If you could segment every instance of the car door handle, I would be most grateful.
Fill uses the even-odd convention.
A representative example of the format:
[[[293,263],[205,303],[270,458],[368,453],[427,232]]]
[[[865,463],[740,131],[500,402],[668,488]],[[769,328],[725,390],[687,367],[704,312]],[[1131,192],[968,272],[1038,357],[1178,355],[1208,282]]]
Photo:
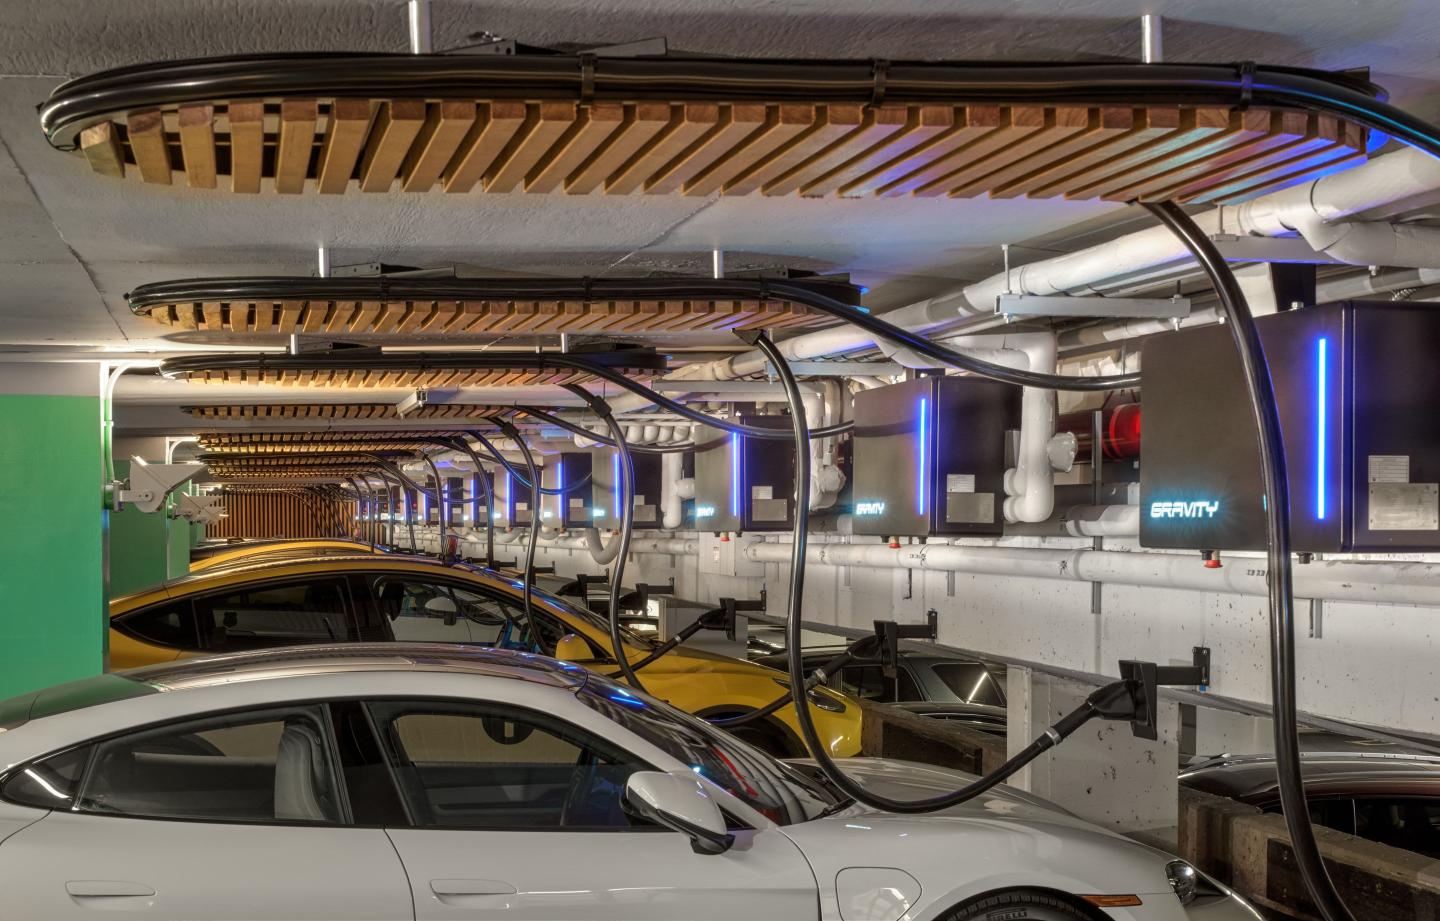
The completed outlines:
[[[480,879],[438,879],[430,881],[431,892],[440,897],[459,896],[508,895],[516,894],[517,890],[512,886],[501,881]]]
[[[156,891],[148,885],[127,881],[103,880],[73,880],[66,882],[65,888],[73,903],[89,909],[109,911],[138,911],[154,908]]]

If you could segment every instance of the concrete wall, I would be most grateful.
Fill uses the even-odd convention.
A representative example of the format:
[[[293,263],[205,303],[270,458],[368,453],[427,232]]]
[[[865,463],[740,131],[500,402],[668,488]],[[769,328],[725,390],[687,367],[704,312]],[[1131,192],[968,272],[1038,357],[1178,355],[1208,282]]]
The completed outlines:
[[[1090,584],[1023,578],[812,565],[807,569],[805,620],[867,629],[876,617],[918,623],[930,607],[939,611],[939,639],[943,644],[1103,675],[1117,675],[1117,662],[1124,657],[1186,664],[1193,645],[1212,648],[1212,693],[1267,705],[1269,700],[1268,618],[1263,598],[1104,584],[1099,615],[1092,614]],[[1297,642],[1301,709],[1321,716],[1440,735],[1440,610],[1416,606],[1325,603],[1321,636],[1307,637],[1308,602],[1300,601],[1300,636]],[[674,574],[680,595],[697,598],[754,597],[762,585],[769,589],[772,614],[783,615],[789,567],[776,564],[722,564],[727,553],[712,535],[683,535],[701,541],[701,553],[693,559],[647,554],[633,558],[625,579],[663,582]],[[600,570],[585,551],[542,551],[539,562],[555,565],[561,575]],[[1048,547],[1088,546],[1088,541],[1030,538],[1023,543]],[[1134,549],[1133,543],[1107,541],[1106,549]],[[1231,556],[1224,565],[1246,565],[1242,557]]]

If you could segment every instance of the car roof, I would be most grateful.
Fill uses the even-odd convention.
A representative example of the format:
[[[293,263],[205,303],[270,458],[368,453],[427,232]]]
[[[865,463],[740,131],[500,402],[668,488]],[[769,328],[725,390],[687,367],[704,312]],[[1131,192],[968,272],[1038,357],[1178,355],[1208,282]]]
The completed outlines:
[[[0,733],[36,720],[134,697],[228,685],[235,683],[342,674],[435,672],[518,680],[570,690],[583,686],[590,674],[580,666],[524,651],[435,643],[398,643],[389,642],[317,646],[299,646],[241,652],[186,659],[80,679],[0,701]]]
[[[407,643],[385,642],[288,647],[240,652],[177,661],[116,673],[135,681],[168,691],[238,682],[359,671],[382,672],[453,672],[530,681],[562,687],[575,687],[584,683],[587,672],[579,666],[524,651],[439,643]]]
[[[1338,752],[1311,751],[1301,753],[1302,775],[1310,795],[1333,795],[1362,792],[1373,795],[1414,795],[1421,792],[1430,796],[1440,795],[1440,758],[1416,753],[1342,751]],[[1181,784],[1195,789],[1252,802],[1263,802],[1274,798],[1278,785],[1275,759],[1272,754],[1244,756],[1222,756],[1192,765],[1180,774]]]

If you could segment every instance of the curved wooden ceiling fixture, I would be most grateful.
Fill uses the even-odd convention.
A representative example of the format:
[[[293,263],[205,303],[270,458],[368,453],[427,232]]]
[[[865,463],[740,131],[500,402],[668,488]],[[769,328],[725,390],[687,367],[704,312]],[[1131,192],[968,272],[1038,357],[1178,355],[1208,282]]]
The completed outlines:
[[[435,447],[432,439],[455,438],[459,433],[452,430],[405,430],[343,431],[229,432],[203,432],[198,435],[199,447],[210,456],[230,456],[263,457],[267,455],[291,454],[342,455],[358,452],[410,452]]]
[[[211,383],[234,384],[264,384],[301,387],[331,387],[355,389],[497,387],[594,383],[604,374],[633,381],[650,380],[666,371],[666,358],[647,348],[627,347],[612,350],[563,353],[512,352],[499,350],[468,352],[405,352],[385,353],[378,349],[350,348],[294,355],[204,355],[170,359],[161,362],[160,373],[166,378]]]
[[[582,55],[521,54],[512,56],[292,54],[159,63],[99,73],[65,83],[41,108],[41,124],[53,146],[81,151],[95,172],[119,178],[136,172],[145,183],[256,193],[408,192],[729,195],[1012,197],[1236,202],[1363,159],[1368,127],[1407,137],[1414,120],[1375,99],[1380,90],[1353,74],[1242,65],[1045,64],[657,58],[614,59]]]
[[[647,278],[634,279],[490,278],[410,279],[395,277],[321,278],[284,276],[186,279],[142,285],[126,295],[132,312],[178,329],[268,335],[307,333],[338,335],[371,334],[453,337],[569,333],[616,334],[809,327],[832,319],[807,305],[782,296],[737,293],[703,279]],[[862,290],[846,282],[823,276],[786,277],[785,283],[853,304],[859,303]]]
[[[507,416],[515,412],[514,407],[462,404],[429,404],[412,409],[402,417],[391,403],[261,403],[245,404],[194,405],[180,407],[182,412],[200,419],[219,421],[291,420],[408,421],[460,421],[473,420],[478,423],[495,416]]]

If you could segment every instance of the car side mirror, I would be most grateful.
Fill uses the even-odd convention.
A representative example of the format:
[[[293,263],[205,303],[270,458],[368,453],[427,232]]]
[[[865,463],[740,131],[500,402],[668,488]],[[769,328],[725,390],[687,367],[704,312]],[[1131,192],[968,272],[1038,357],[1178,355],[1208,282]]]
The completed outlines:
[[[430,599],[425,603],[424,608],[427,614],[442,616],[445,626],[454,626],[458,620],[458,609],[456,604],[451,598],[444,596],[437,596]]]
[[[578,635],[571,633],[561,637],[556,646],[554,658],[572,662],[586,662],[595,661],[595,654],[588,642]]]
[[[622,799],[622,806],[628,813],[689,836],[695,854],[717,855],[728,851],[734,843],[734,835],[727,832],[724,815],[699,780],[691,774],[641,771],[629,775]]]

